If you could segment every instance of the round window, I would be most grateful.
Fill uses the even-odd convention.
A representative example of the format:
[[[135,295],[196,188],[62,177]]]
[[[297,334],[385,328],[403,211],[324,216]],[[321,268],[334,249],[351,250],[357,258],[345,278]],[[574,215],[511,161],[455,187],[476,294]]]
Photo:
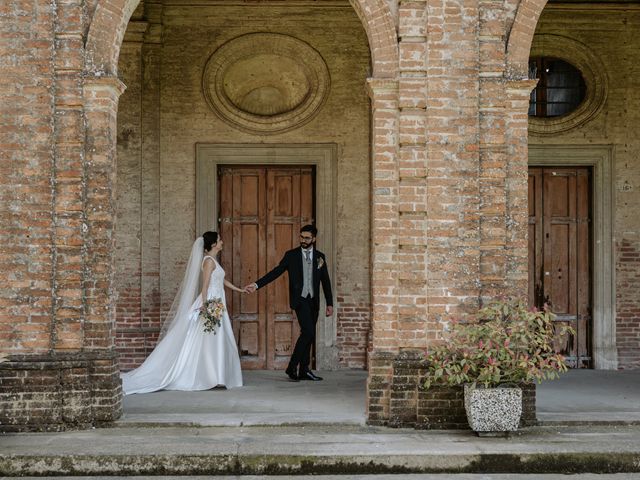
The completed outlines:
[[[563,36],[548,34],[535,35],[530,54],[530,78],[538,78],[538,83],[530,98],[529,119],[529,133],[533,135],[556,135],[578,127],[597,117],[606,101],[607,93],[607,77],[604,65],[588,46],[577,41]]]
[[[529,78],[538,78],[538,84],[531,94],[529,108],[529,116],[545,118],[552,117],[559,117],[569,114],[578,108],[585,98],[586,92],[585,82],[581,73],[576,67],[561,59],[548,57],[534,57],[529,60]]]

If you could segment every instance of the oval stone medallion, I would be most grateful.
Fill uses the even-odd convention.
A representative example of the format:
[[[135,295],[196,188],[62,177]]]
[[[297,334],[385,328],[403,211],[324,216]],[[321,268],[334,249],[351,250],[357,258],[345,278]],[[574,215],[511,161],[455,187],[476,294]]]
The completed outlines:
[[[330,86],[330,79],[327,67],[320,54],[305,42],[286,35],[265,33],[243,35],[228,42],[217,49],[206,64],[203,76],[203,88],[206,100],[213,110],[226,122],[242,130],[254,133],[271,134],[284,132],[298,127],[308,122],[317,114],[325,100]]]

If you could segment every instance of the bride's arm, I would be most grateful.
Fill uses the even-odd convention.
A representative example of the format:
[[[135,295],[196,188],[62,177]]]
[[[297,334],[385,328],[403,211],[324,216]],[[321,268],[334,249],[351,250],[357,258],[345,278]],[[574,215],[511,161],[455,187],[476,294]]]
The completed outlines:
[[[242,288],[237,287],[230,282],[225,279],[224,281],[224,285],[229,288],[233,290],[238,292],[245,293],[245,290],[241,289]]]
[[[211,274],[216,267],[215,262],[206,260],[205,258],[203,266],[203,281],[201,293],[203,305],[207,299],[207,294],[210,282]]]

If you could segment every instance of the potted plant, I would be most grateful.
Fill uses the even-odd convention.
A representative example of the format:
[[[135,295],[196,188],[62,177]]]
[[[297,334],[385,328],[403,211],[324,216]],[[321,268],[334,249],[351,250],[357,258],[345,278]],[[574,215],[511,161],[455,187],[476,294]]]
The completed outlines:
[[[454,322],[441,343],[429,349],[426,356],[425,385],[427,389],[433,385],[448,386],[464,386],[464,400],[467,417],[471,429],[479,433],[488,432],[508,432],[518,429],[522,408],[522,392],[520,387],[525,384],[556,378],[567,369],[564,357],[553,349],[554,336],[573,333],[568,326],[555,331],[553,323],[553,315],[546,306],[543,310],[529,309],[521,299],[507,299],[494,302],[478,311],[476,322]]]

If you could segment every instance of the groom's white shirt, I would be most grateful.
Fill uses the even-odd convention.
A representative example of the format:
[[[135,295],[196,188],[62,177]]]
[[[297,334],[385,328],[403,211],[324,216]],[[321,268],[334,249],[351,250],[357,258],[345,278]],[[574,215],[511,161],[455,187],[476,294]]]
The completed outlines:
[[[309,251],[311,256],[310,257],[312,261],[313,259],[314,250],[313,246],[312,246],[307,249],[301,248],[303,255],[303,261],[305,258],[305,252]]]

